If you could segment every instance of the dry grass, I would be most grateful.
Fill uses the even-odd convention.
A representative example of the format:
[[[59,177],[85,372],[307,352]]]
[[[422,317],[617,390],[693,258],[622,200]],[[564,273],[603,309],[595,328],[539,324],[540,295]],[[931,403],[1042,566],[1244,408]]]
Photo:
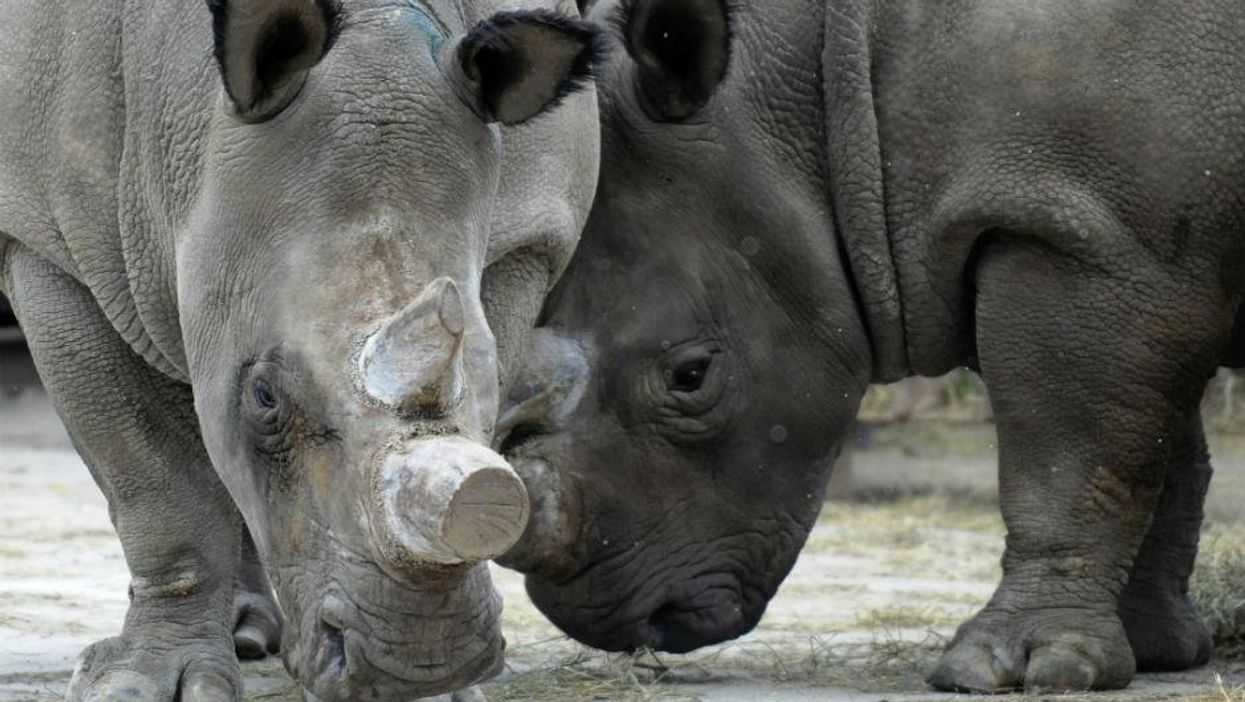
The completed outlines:
[[[606,700],[622,702],[689,701],[698,699],[696,695],[667,686],[664,679],[671,671],[650,654],[612,655],[582,649],[572,656],[528,670],[511,673],[498,682],[487,686],[487,694],[490,702],[578,702],[594,700]]]
[[[1232,685],[1228,685],[1220,674],[1215,673],[1215,688],[1207,697],[1207,702],[1245,702],[1245,685],[1240,684]]]
[[[854,643],[839,641],[833,635],[783,639],[781,643],[747,640],[684,656],[659,656],[648,652],[629,655],[605,654],[584,649],[567,658],[510,674],[498,682],[488,685],[486,690],[492,702],[577,702],[583,700],[613,700],[636,702],[697,699],[694,684],[743,680],[785,687],[822,688],[845,688],[874,692],[922,689],[924,676],[945,645],[945,637],[935,632],[924,632],[876,627],[870,641]]]
[[[869,692],[895,692],[922,689],[924,677],[945,646],[945,638],[936,632],[921,632],[916,637],[905,636],[898,630],[875,628],[871,640],[863,643],[845,643],[832,637],[810,637],[803,648],[759,644],[741,645],[749,654],[742,658],[740,667],[749,677],[774,684],[818,688],[846,688]]]
[[[954,627],[962,617],[933,605],[893,605],[868,610],[857,617],[854,624],[854,628],[878,631],[890,631],[908,629],[929,629],[943,627]]]
[[[1191,594],[1212,632],[1220,655],[1238,655],[1245,651],[1245,524],[1210,523],[1204,528],[1197,562],[1190,586]]]
[[[890,499],[827,503],[818,526],[805,548],[807,553],[862,557],[881,562],[891,569],[917,577],[951,580],[991,580],[1000,577],[999,560],[1003,547],[1003,526],[997,505],[993,500],[972,495],[939,493]]]

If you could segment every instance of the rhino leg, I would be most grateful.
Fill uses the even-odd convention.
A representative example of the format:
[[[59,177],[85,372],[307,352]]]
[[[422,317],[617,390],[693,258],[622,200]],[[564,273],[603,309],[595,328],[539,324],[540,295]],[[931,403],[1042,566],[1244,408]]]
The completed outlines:
[[[1129,582],[1121,597],[1119,611],[1140,671],[1180,671],[1206,663],[1212,652],[1211,634],[1188,594],[1188,583],[1196,557],[1205,497],[1212,473],[1200,416],[1194,413],[1186,434],[1168,465],[1163,491],[1152,522],[1134,564]]]
[[[995,408],[999,432],[1001,505],[1007,529],[1002,580],[987,607],[960,628],[929,679],[940,689],[980,691],[1061,691],[1122,688],[1130,682],[1137,666],[1119,610],[1119,601],[1154,514],[1175,448],[1188,438],[1187,424],[1230,328],[1234,301],[1221,286],[1222,277],[1199,270],[1186,271],[1122,243],[1132,239],[1119,231],[1102,231],[1078,240],[1120,246],[1120,251],[1066,255],[1031,239],[1001,236],[984,247],[976,269],[978,358]]]
[[[199,437],[190,389],[152,370],[119,336],[86,289],[54,266],[19,246],[7,260],[9,289],[41,377],[80,454],[106,497],[132,576],[132,598],[121,635],[88,646],[80,658],[67,694],[69,699],[119,699],[161,702],[241,699],[241,680],[232,642],[231,615],[239,548],[237,511],[215,473]]]
[[[270,654],[278,653],[281,634],[281,623],[280,616],[269,582],[249,533],[243,528],[242,533],[242,550],[236,585],[234,604],[234,646],[239,659],[248,660],[261,659]]]

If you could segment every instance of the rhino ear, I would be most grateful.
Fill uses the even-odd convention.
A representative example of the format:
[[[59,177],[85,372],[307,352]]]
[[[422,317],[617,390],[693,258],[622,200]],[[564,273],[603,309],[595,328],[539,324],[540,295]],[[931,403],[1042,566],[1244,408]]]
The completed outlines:
[[[731,32],[729,10],[725,0],[633,0],[623,6],[622,24],[627,51],[637,64],[639,86],[646,106],[656,119],[676,121],[690,117],[706,104],[726,75],[731,51]]]
[[[337,0],[206,0],[214,18],[215,52],[225,89],[236,109],[237,117],[246,122],[263,122],[281,112],[301,90],[309,70],[317,64],[329,50],[337,34],[341,13]]]
[[[537,10],[498,13],[478,24],[454,45],[453,67],[458,73],[457,86],[470,107],[485,121],[512,125],[524,122],[555,106],[563,98],[588,84],[601,55],[602,47],[599,30],[592,24],[547,11]]]

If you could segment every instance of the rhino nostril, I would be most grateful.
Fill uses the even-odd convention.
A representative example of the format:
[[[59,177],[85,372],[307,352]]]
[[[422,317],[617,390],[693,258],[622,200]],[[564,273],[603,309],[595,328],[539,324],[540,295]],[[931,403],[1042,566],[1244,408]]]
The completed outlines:
[[[337,678],[344,678],[348,673],[348,667],[345,649],[343,631],[339,627],[322,620],[320,624],[322,631],[322,637],[324,649],[324,662],[323,671]]]
[[[538,424],[529,422],[520,424],[514,427],[502,441],[498,452],[504,456],[511,455],[523,446],[539,436],[547,433],[546,428]]]
[[[666,650],[666,644],[668,639],[678,611],[672,603],[666,603],[653,612],[648,619],[648,627],[649,641],[646,646],[656,650]]]

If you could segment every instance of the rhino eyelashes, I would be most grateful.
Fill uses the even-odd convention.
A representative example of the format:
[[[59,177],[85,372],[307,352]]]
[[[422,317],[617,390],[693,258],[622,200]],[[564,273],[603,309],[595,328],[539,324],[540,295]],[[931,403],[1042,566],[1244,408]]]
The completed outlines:
[[[337,430],[301,410],[299,403],[285,391],[299,386],[298,374],[277,351],[269,351],[258,358],[243,364],[237,391],[240,395],[241,412],[245,418],[251,447],[255,454],[273,465],[286,466],[295,449],[316,448],[341,441],[341,435]]]

